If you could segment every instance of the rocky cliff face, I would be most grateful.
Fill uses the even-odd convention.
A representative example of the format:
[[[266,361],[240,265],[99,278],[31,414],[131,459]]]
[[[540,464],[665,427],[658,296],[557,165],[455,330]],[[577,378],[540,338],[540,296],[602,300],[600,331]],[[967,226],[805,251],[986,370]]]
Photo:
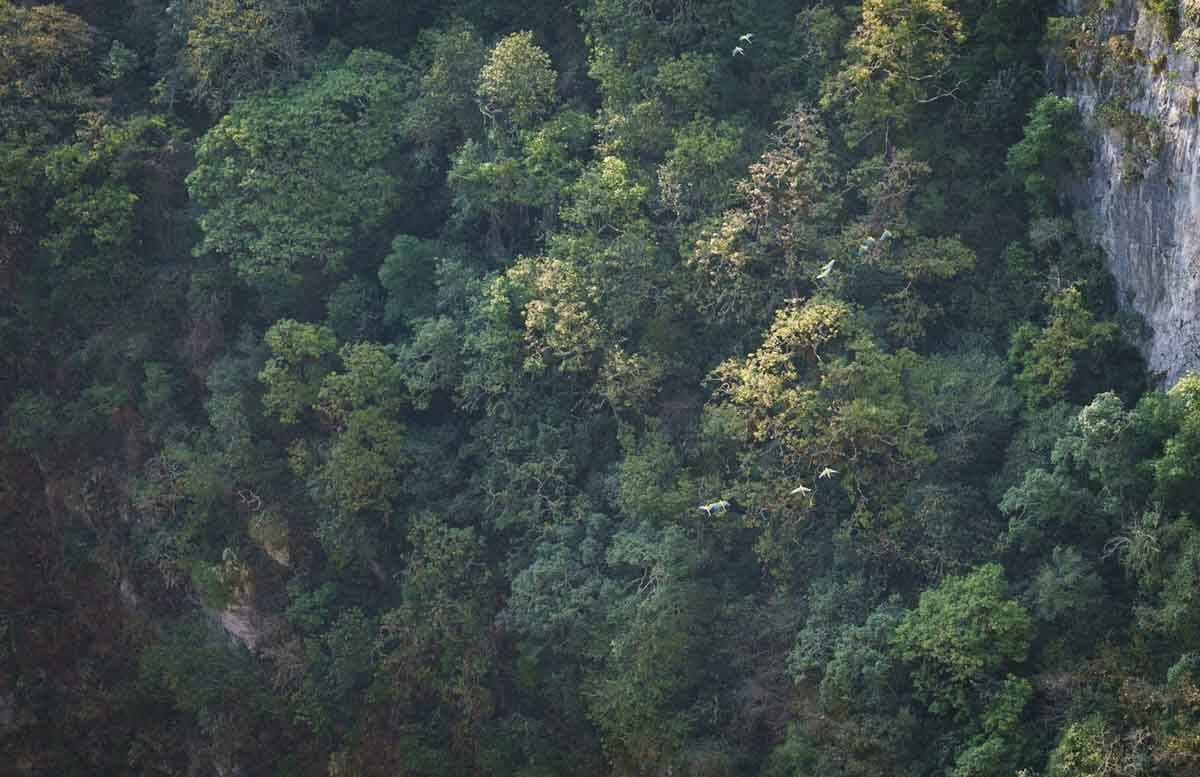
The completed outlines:
[[[1105,249],[1118,289],[1120,305],[1141,315],[1150,329],[1141,347],[1153,372],[1163,373],[1168,386],[1189,370],[1200,370],[1200,117],[1196,116],[1200,70],[1187,45],[1189,20],[1195,0],[1181,0],[1182,10],[1170,17],[1152,12],[1143,0],[1073,0],[1064,4],[1063,12],[1073,16],[1073,38],[1066,57],[1051,64],[1058,92],[1073,98],[1081,110],[1092,141],[1093,159],[1089,176],[1070,187],[1070,199],[1088,221],[1086,228]]]

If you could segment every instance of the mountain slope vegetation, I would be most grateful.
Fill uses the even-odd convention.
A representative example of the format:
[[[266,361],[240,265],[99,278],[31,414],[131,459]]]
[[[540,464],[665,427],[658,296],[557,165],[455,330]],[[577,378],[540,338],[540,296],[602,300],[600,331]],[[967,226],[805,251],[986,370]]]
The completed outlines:
[[[1135,349],[1138,323],[1119,311],[1103,256],[1060,192],[1087,164],[1086,130],[1071,101],[1048,93],[1043,64],[1070,25],[1038,0],[651,0],[388,2],[384,0],[80,0],[46,5],[0,0],[0,743],[5,773],[184,775],[667,775],[1077,777],[1196,774],[1200,760],[1200,377],[1158,390]]]

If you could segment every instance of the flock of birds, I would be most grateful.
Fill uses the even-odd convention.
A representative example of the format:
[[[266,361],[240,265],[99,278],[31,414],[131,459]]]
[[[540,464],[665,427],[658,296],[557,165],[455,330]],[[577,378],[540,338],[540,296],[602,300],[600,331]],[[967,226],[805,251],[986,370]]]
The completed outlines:
[[[863,256],[878,245],[883,245],[895,237],[886,227],[877,239],[868,235],[858,248],[858,255]],[[724,499],[701,505],[697,509],[710,517],[724,515],[731,508],[731,502]],[[831,260],[822,266],[815,280],[824,280],[830,276],[837,260]],[[801,483],[789,491],[789,495],[799,495],[807,498],[813,493],[813,489]],[[837,470],[827,466],[818,473],[818,479],[829,479],[838,474]],[[739,43],[752,44],[754,33],[744,33],[738,39]],[[741,45],[737,45],[732,49],[731,56],[745,56],[745,50]]]
[[[878,240],[871,236],[867,236],[858,248],[858,255],[863,256],[878,245],[881,246],[895,237],[889,230],[885,228],[882,232]]]
[[[698,506],[698,510],[711,517],[724,515],[731,508],[731,502],[723,499],[706,504]],[[790,491],[788,495],[798,495],[806,497],[813,493],[813,489],[801,483]],[[838,474],[839,471],[827,466],[818,474],[818,479],[829,479]]]
[[[894,238],[894,234],[885,228],[877,239],[868,235],[859,247],[858,256],[864,255],[878,245],[883,245]],[[731,502],[723,499],[706,504],[700,505],[697,509],[710,517],[724,515],[731,508]],[[814,493],[812,488],[801,483],[789,491],[789,495],[807,497]],[[819,273],[815,276],[816,280],[823,280],[829,277],[837,261],[831,260],[821,267]],[[838,474],[839,471],[827,466],[818,473],[818,479],[829,479]],[[748,44],[751,42],[752,34],[748,33],[739,38]],[[745,54],[740,46],[734,48],[734,55]]]
[[[739,44],[743,42],[747,45],[752,44],[753,33],[745,33],[739,37]],[[731,56],[745,56],[745,49],[740,45],[736,45],[732,51]]]
[[[858,247],[858,256],[863,256],[878,246],[883,246],[895,237],[891,231],[885,228],[880,235],[878,239],[872,236],[867,236]],[[823,280],[829,277],[837,260],[831,260],[823,266],[815,277],[816,280]]]
[[[877,246],[885,244],[894,238],[894,234],[885,228],[877,239],[872,236],[867,236],[859,246],[858,255],[862,256]],[[724,515],[731,508],[731,503],[727,500],[720,500],[701,505],[697,509],[710,517]],[[815,276],[816,280],[823,280],[829,277],[837,261],[831,260],[821,267],[819,273]],[[813,489],[801,483],[790,491],[789,495],[799,495],[807,498],[813,493]],[[827,466],[818,473],[818,479],[828,479],[838,474],[837,470]],[[751,43],[752,34],[748,33],[739,39]],[[734,49],[734,55],[744,53],[740,46]]]
[[[867,236],[858,248],[857,256],[863,256],[869,252],[877,246],[882,246],[894,238],[894,234],[885,228],[877,239],[872,236]],[[823,266],[815,277],[816,280],[823,280],[829,277],[837,260],[831,260]]]

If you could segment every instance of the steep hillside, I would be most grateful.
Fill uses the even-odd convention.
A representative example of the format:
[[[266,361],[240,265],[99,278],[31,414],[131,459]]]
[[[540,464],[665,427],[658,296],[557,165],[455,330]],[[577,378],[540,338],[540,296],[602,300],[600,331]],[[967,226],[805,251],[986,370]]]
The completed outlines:
[[[1193,357],[1186,323],[1194,102],[1184,90],[1186,57],[1167,48],[1196,38],[1171,0],[1103,4],[1059,18],[1045,0],[80,0],[0,3],[0,776],[291,777],[1176,777],[1200,770],[1200,378],[1153,391],[1116,300],[1131,297],[1158,331],[1147,352],[1175,378]],[[1052,51],[1061,93],[1044,79]],[[1159,263],[1143,242],[1176,251]]]

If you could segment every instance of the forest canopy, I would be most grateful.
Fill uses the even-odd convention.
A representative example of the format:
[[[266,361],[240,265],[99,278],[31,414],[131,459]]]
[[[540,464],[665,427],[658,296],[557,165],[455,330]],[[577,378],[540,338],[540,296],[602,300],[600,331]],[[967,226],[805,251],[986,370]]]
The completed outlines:
[[[1089,164],[1088,127],[1045,76],[1079,21],[1038,0],[643,0],[392,2],[384,0],[69,0],[54,4],[0,0],[0,751],[13,774],[444,775],[1123,777],[1190,774],[1200,770],[1200,378],[1191,374],[1165,390],[1145,369],[1101,250],[1062,192]],[[1154,13],[1188,21],[1176,3],[1148,2]]]

